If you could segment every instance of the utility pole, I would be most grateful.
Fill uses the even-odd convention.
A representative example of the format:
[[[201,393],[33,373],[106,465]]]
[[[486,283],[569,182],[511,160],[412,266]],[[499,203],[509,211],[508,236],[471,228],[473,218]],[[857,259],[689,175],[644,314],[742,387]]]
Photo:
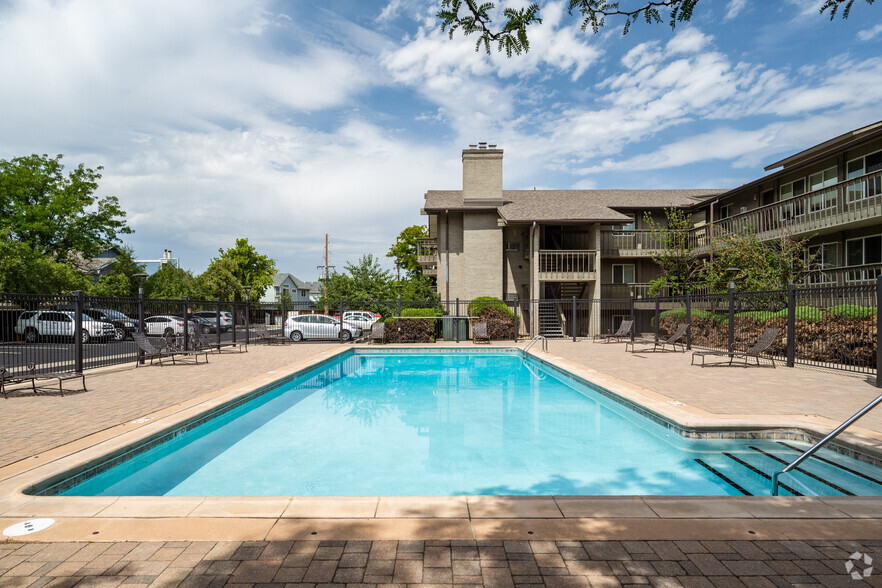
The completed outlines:
[[[325,236],[324,261],[324,265],[317,266],[317,269],[324,271],[325,299],[324,313],[327,315],[329,310],[328,305],[328,293],[329,269],[335,268],[332,266],[328,266],[328,233]]]

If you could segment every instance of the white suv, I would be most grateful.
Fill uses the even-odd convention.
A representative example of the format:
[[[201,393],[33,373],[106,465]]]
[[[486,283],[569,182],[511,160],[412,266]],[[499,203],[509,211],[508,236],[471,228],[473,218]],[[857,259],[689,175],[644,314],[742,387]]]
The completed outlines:
[[[14,331],[27,343],[37,343],[41,338],[56,337],[74,338],[75,334],[75,313],[70,311],[27,311],[19,315]],[[106,322],[96,321],[83,314],[80,336],[83,343],[87,343],[93,339],[106,341],[113,337],[115,333],[114,325]]]

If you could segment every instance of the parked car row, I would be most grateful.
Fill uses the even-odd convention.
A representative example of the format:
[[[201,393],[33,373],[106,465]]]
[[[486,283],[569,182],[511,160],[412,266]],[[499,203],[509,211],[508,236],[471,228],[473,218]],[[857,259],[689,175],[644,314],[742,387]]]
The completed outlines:
[[[59,310],[24,311],[18,317],[13,331],[26,343],[32,343],[51,338],[81,339],[84,344],[93,341],[123,341],[140,329],[140,322],[119,311],[111,309],[90,308],[83,311],[80,334],[76,333],[75,311]],[[296,342],[308,339],[340,339],[347,342],[365,333],[381,316],[367,311],[345,311],[342,318],[319,314],[298,315],[287,319],[284,324],[284,335]],[[153,336],[181,336],[184,332],[184,318],[172,315],[156,315],[144,319],[143,332]],[[200,311],[192,314],[186,328],[192,334],[197,328],[203,334],[218,333],[217,311]],[[220,332],[227,332],[233,328],[233,318],[230,312],[221,312]]]

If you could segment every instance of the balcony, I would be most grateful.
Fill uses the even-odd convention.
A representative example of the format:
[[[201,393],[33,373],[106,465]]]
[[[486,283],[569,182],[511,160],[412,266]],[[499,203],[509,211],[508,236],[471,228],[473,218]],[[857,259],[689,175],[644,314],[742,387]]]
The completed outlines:
[[[593,280],[597,278],[597,251],[593,250],[539,250],[539,264],[538,277],[540,281],[578,281]]]
[[[437,266],[439,258],[438,257],[438,250],[437,239],[431,238],[423,238],[417,240],[417,261],[422,266]]]
[[[601,298],[606,299],[626,299],[630,297],[633,290],[634,299],[654,298],[648,294],[651,284],[647,283],[635,283],[631,284],[601,284]],[[663,297],[670,296],[670,289],[666,286],[658,294]]]
[[[864,265],[845,267],[827,267],[809,272],[803,279],[803,285],[809,287],[822,287],[849,286],[867,284],[873,284],[882,273],[882,264],[868,264]]]
[[[798,235],[863,221],[877,220],[882,213],[882,171],[849,180],[786,200],[757,208],[719,221],[714,224],[714,236],[743,233],[755,233],[760,241],[777,239],[787,234]],[[709,249],[706,244],[695,248],[701,253]]]
[[[657,253],[666,248],[688,247],[694,249],[708,244],[705,227],[700,227],[685,233],[683,242],[679,242],[677,236],[666,237],[650,230],[601,230],[601,252],[604,257],[647,257]]]

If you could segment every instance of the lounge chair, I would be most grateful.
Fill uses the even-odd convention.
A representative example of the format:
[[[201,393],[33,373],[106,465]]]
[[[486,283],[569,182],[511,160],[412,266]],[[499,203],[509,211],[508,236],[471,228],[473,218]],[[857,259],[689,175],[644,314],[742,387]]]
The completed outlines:
[[[236,350],[240,352],[247,352],[247,345],[243,342],[224,342],[220,340],[220,336],[218,336],[213,340],[209,339],[206,335],[202,333],[200,329],[196,329],[194,333],[195,336],[196,348],[206,351],[217,351],[218,353],[222,352],[227,348],[237,348]]]
[[[482,321],[483,322],[475,322],[473,325],[473,341],[475,344],[479,343],[483,343],[490,344],[490,337],[488,331],[487,323]]]
[[[33,365],[31,365],[29,371],[25,374],[17,374],[13,375],[6,367],[0,367],[0,393],[3,393],[4,398],[8,398],[8,391],[6,386],[10,384],[17,384],[29,381],[32,383],[32,388],[35,394],[37,393],[35,382],[36,377],[33,374]]]
[[[669,346],[671,350],[676,351],[677,344],[681,346],[681,351],[685,353],[686,349],[685,342],[682,340],[685,336],[687,331],[688,323],[680,323],[675,331],[671,336],[664,340],[644,339],[640,339],[626,342],[625,350],[627,351],[630,344],[632,353],[636,351],[635,346],[640,345],[653,345],[652,349],[642,349],[639,351],[667,351]]]
[[[163,359],[171,359],[173,364],[176,364],[175,357],[192,357],[198,365],[198,355],[204,355],[208,364],[208,356],[207,352],[200,350],[182,351],[167,347],[160,348],[153,345],[143,333],[133,332],[132,337],[138,348],[143,354],[143,359],[150,359],[151,366],[154,359],[158,360],[161,366]],[[136,367],[141,363],[138,360]]]
[[[63,397],[64,393],[63,382],[72,379],[82,379],[82,390],[87,392],[84,373],[72,371],[58,372],[36,373],[36,369],[34,364],[30,364],[24,374],[10,375],[8,370],[4,367],[0,367],[0,390],[3,394],[4,398],[8,398],[8,392],[5,386],[9,384],[22,383],[27,381],[31,381],[33,393],[37,394],[38,390],[36,384],[36,380],[58,380],[59,392]]]
[[[250,338],[252,342],[265,342],[270,344],[279,343],[285,343],[287,340],[283,333],[271,331],[267,328],[267,325],[259,323],[252,325],[252,328]]]
[[[757,367],[760,365],[760,356],[771,347],[780,332],[780,328],[770,327],[765,329],[763,333],[753,346],[746,350],[739,352],[735,351],[731,354],[727,351],[710,350],[693,352],[692,359],[693,366],[696,357],[702,357],[701,367],[705,367],[705,358],[708,356],[728,356],[729,360],[728,365],[732,365],[735,358],[744,358],[744,367],[748,367],[750,358],[755,358]],[[776,367],[775,361],[773,356],[769,355],[765,357],[770,360],[773,368]],[[721,361],[711,365],[721,365]]]
[[[598,334],[593,337],[594,341],[601,340],[608,342],[613,340],[620,342],[624,339],[630,337],[634,322],[633,320],[623,320],[618,329],[615,333]]]
[[[374,342],[385,343],[385,323],[382,321],[378,321],[373,324],[371,328],[370,342],[373,343]]]

